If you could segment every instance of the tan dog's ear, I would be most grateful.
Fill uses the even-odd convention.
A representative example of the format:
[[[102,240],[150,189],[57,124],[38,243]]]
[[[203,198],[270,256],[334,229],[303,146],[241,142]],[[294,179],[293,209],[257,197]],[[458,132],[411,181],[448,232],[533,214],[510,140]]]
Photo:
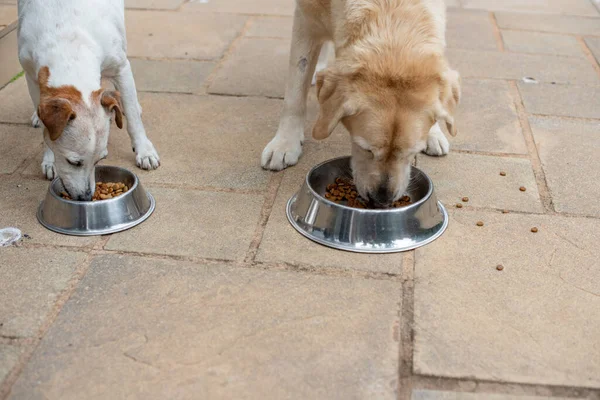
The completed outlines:
[[[329,137],[342,118],[355,114],[355,112],[349,102],[341,91],[338,86],[338,78],[327,72],[322,72],[317,75],[317,95],[320,106],[319,116],[314,126],[312,134],[315,139],[320,140]]]
[[[121,101],[120,93],[117,91],[103,91],[101,98],[101,105],[109,110],[110,112],[115,111],[115,121],[118,128],[122,130],[123,124],[123,117]]]
[[[445,121],[449,133],[453,136],[457,136],[457,130],[454,119],[454,113],[460,101],[461,95],[461,79],[459,73],[453,70],[449,70],[444,73],[441,80],[440,95],[439,103],[436,108],[436,119]]]
[[[60,98],[53,98],[46,100],[42,100],[38,107],[38,115],[49,132],[49,136],[52,141],[58,140],[68,123],[76,118],[76,114],[73,110],[71,103],[68,100]]]

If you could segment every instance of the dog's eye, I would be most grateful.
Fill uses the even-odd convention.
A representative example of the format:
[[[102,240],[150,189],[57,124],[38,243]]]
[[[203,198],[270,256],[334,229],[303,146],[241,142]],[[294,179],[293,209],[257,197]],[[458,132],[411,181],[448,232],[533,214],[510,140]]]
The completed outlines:
[[[67,159],[67,162],[71,165],[77,167],[81,167],[83,165],[83,161],[79,160],[72,161],[72,160]]]

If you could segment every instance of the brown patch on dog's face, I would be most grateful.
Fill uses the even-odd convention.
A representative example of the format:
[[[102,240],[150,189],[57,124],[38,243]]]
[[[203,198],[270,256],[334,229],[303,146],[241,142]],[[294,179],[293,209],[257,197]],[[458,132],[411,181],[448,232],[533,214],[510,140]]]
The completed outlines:
[[[459,89],[454,89],[447,79],[439,75],[416,76],[405,79],[398,77],[384,77],[361,72],[344,76],[331,70],[319,75],[317,91],[321,108],[319,117],[313,130],[313,136],[319,140],[328,137],[335,128],[338,122],[342,123],[350,133],[353,147],[351,163],[355,182],[359,193],[365,198],[369,198],[383,206],[389,205],[402,196],[407,189],[410,181],[411,164],[417,154],[425,149],[429,132],[437,119],[447,120],[449,130],[455,130],[451,113],[458,102],[454,93],[459,93]]]
[[[40,88],[40,103],[38,109],[38,114],[44,125],[45,131],[44,140],[55,156],[55,165],[58,175],[71,198],[78,200],[90,200],[95,186],[94,170],[97,163],[107,155],[107,145],[110,128],[110,113],[114,109],[118,119],[118,124],[122,124],[120,107],[118,96],[97,94],[92,93],[86,104],[80,91],[74,87],[65,85],[55,87],[49,86],[50,72],[47,67],[42,67],[37,75]],[[102,104],[104,99],[106,106]]]

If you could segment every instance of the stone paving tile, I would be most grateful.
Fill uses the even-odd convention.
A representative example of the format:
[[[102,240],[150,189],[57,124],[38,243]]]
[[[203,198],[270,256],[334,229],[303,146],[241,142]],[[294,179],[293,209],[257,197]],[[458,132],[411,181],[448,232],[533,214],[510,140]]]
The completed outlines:
[[[26,79],[22,77],[9,84],[0,91],[0,122],[21,123],[25,123],[30,124],[31,118],[34,108],[27,87]]]
[[[255,17],[252,22],[246,34],[247,37],[261,37],[280,38],[291,39],[292,34],[293,18],[289,17]]]
[[[579,43],[575,37],[553,34],[536,32],[518,31],[505,30],[501,32],[506,51],[543,54],[559,55],[579,57],[584,57],[584,54]]]
[[[583,17],[554,15],[532,14],[497,12],[495,14],[497,22],[500,28],[505,29],[520,29],[524,30],[561,33],[584,35],[600,35],[600,19]]]
[[[125,8],[152,9],[159,9],[176,10],[186,0],[125,0]]]
[[[0,270],[2,277],[0,281],[0,335],[6,337],[34,337],[60,294],[67,286],[76,269],[84,262],[87,254],[80,252],[70,252],[63,249],[41,249],[18,247],[10,247],[1,249],[2,259]]]
[[[497,50],[497,44],[491,20],[489,13],[484,11],[464,10],[456,10],[450,9],[447,14],[447,27],[446,38],[448,47],[474,49]]]
[[[13,173],[18,170],[19,166],[25,161],[40,151],[43,139],[41,130],[26,126],[0,124],[0,142],[2,145],[0,148],[0,173],[8,174]]]
[[[215,66],[213,62],[201,62],[174,60],[161,61],[134,59],[130,59],[138,91],[167,92],[194,93],[201,93],[205,91],[204,85],[206,79]]]
[[[418,167],[424,170],[433,180],[438,198],[451,209],[465,197],[469,197],[469,203],[462,203],[466,206],[482,207],[529,212],[543,212],[532,167],[530,161],[525,159],[502,157],[495,157],[467,154],[451,153],[447,156],[439,158],[422,155],[418,156]],[[522,192],[518,189],[522,186],[526,187],[528,191]],[[500,172],[506,172],[506,176],[500,176]]]
[[[94,399],[141,398],[145,399],[230,398],[260,399],[271,398],[307,398],[347,399],[362,398],[392,399],[396,397],[399,344],[397,329],[401,286],[399,282],[319,276],[294,272],[253,270],[220,265],[208,266],[165,260],[114,256],[97,257],[77,291],[66,305],[13,388],[11,399]]]
[[[451,147],[455,149],[506,153],[527,154],[527,148],[522,133],[522,129],[519,122],[509,90],[508,84],[504,82],[491,80],[481,80],[463,79],[462,84],[462,92],[461,103],[457,111],[456,118],[458,130],[458,135],[450,139]]]
[[[17,29],[13,29],[6,34],[6,30],[0,33],[3,35],[0,39],[0,60],[3,60],[0,64],[0,88],[7,84],[10,80],[22,70],[18,57]]]
[[[533,84],[519,83],[519,88],[525,107],[529,113],[572,117],[591,118],[600,118],[600,107],[598,107],[598,99],[600,99],[600,86],[579,86],[567,85]]]
[[[542,0],[534,1],[512,0],[461,0],[463,8],[476,8],[485,9],[493,11],[510,11],[543,14],[577,15],[584,16],[599,16],[598,12],[589,0]]]
[[[205,258],[236,260],[243,260],[255,232],[264,200],[262,195],[250,194],[221,193],[174,189],[147,187],[156,200],[157,207],[150,219],[133,229],[112,235],[105,248],[111,250],[182,256],[193,256]]]
[[[293,263],[308,265],[315,269],[323,267],[331,267],[360,270],[371,272],[397,273],[401,273],[403,254],[376,255],[358,254],[328,248],[313,242],[299,234],[289,223],[286,216],[286,204],[290,197],[299,190],[309,169],[318,163],[332,158],[350,154],[350,147],[338,144],[306,142],[304,148],[305,152],[298,165],[287,170],[275,201],[256,259],[260,262]]]
[[[593,122],[530,117],[530,122],[542,164],[554,203],[555,209],[559,212],[566,212],[589,215],[600,217],[600,188],[597,183],[597,178],[600,174],[600,166],[597,161],[598,153],[600,149],[600,122]]]
[[[219,59],[233,40],[240,32],[247,18],[239,15],[207,14],[180,12],[138,11],[132,10],[126,12],[127,37],[128,41],[128,55],[132,57],[170,58],[205,60]]]
[[[562,397],[532,396],[527,396],[503,394],[483,393],[465,393],[428,390],[414,390],[411,399],[414,400],[568,400],[568,398]]]
[[[114,127],[109,140],[109,156],[105,163],[132,169],[146,183],[161,183],[245,189],[264,189],[271,174],[260,167],[260,157],[263,149],[277,129],[281,101],[268,99],[213,96],[198,96],[171,94],[140,93],[140,101],[143,108],[143,118],[147,132],[161,156],[161,165],[159,169],[148,172],[137,169],[128,134]],[[37,174],[37,170],[28,167],[27,172]]]
[[[295,1],[289,0],[258,0],[250,1],[228,0],[221,0],[217,1],[209,1],[205,2],[197,1],[185,4],[182,11],[186,13],[191,12],[212,12],[225,13],[248,14],[271,15],[275,15],[292,16],[295,8]]]
[[[21,353],[21,349],[15,346],[0,344],[0,384],[7,377],[10,372],[16,365],[18,361],[19,357]]]
[[[0,4],[0,25],[9,25],[17,20],[18,17],[17,12],[17,7],[13,5],[6,5]]]
[[[519,80],[525,77],[532,77],[541,82],[551,82],[577,84],[599,84],[598,75],[587,59],[547,55],[522,54],[482,51],[476,51],[453,49],[448,49],[448,55],[451,65],[460,72],[462,77],[489,78]]]
[[[10,226],[15,227],[31,237],[27,242],[49,245],[74,246],[91,246],[98,241],[98,237],[79,237],[63,235],[52,232],[43,227],[37,220],[36,215],[39,204],[45,197],[49,182],[42,178],[39,171],[37,180],[16,176],[6,176],[0,177],[0,192],[2,196],[0,211],[0,227]],[[35,164],[40,171],[39,161],[35,160]]]
[[[213,83],[209,89],[210,93],[238,95],[267,96],[283,98],[285,87],[285,78],[288,72],[290,44],[288,40],[261,38],[245,38],[237,46],[234,52],[223,64],[217,73]]]
[[[526,383],[600,388],[600,345],[596,339],[600,324],[600,294],[596,283],[600,278],[600,270],[595,267],[600,256],[600,227],[596,220],[584,218],[566,218],[555,216],[506,214],[452,210],[449,228],[442,238],[417,251],[415,273],[415,337],[414,370],[417,374]],[[496,264],[504,265],[504,271],[496,271]],[[475,226],[478,220],[486,222],[484,227]],[[538,233],[529,232],[533,226],[540,228]]]
[[[598,62],[600,63],[600,38],[593,38],[589,37],[584,39],[587,45],[592,52]]]

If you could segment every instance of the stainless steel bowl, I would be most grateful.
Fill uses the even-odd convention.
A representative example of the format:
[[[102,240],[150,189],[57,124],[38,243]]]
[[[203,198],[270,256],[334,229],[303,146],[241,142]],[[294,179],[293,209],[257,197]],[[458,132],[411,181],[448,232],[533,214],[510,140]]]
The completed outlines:
[[[98,166],[95,170],[96,181],[125,183],[130,189],[121,196],[111,199],[92,202],[88,201],[75,201],[63,199],[60,195],[62,188],[62,184],[58,178],[51,183],[45,198],[40,204],[37,215],[39,222],[48,229],[63,234],[79,236],[87,236],[109,234],[125,230],[140,224],[151,215],[155,207],[155,201],[151,194],[145,191],[135,174],[123,168],[111,166]]]
[[[387,253],[411,250],[428,244],[442,235],[448,224],[448,215],[442,204],[437,201],[432,182],[426,174],[413,166],[408,196],[415,202],[407,207],[384,209],[358,209],[335,203],[325,198],[326,187],[338,177],[352,177],[349,156],[327,161],[314,167],[308,174],[300,191],[291,198],[287,205],[287,215],[290,222],[301,234],[314,241],[329,247],[348,251],[366,253]]]

